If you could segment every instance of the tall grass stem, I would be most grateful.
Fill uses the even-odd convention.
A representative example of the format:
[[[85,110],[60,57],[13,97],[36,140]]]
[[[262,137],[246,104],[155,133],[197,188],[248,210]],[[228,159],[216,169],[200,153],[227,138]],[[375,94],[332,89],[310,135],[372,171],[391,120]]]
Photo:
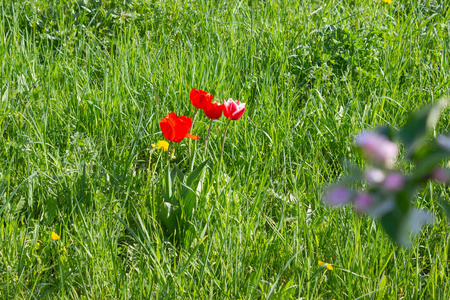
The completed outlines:
[[[219,165],[219,171],[221,168],[222,162],[224,149],[224,145],[225,141],[228,128],[231,122],[231,120],[228,120],[228,122],[225,129],[223,138],[222,142],[221,153]]]
[[[208,140],[210,133],[210,132],[212,125],[213,121],[211,118],[210,123],[210,125],[209,125],[207,134],[205,140],[204,156],[205,158],[207,150]]]

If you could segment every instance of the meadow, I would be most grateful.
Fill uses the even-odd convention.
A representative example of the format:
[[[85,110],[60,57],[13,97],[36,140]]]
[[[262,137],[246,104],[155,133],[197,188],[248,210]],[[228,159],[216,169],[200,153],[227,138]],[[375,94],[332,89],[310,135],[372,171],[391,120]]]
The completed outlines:
[[[201,0],[197,1],[131,0],[0,0],[0,299],[398,299],[450,299],[449,223],[437,200],[450,198],[447,186],[427,181],[413,205],[432,211],[436,222],[414,239],[411,249],[399,247],[389,238],[379,223],[349,208],[335,209],[324,205],[320,198],[328,184],[349,173],[348,162],[361,166],[367,163],[354,144],[356,133],[382,125],[403,126],[409,114],[449,93],[450,67],[450,3],[446,0],[392,0],[391,4],[378,0],[273,0]],[[226,119],[214,120],[205,156],[204,143],[210,121],[199,111],[193,132],[199,139],[172,143],[170,152],[151,146],[164,138],[158,122],[171,112],[192,117],[195,112],[188,95],[193,87],[210,92],[216,101],[231,98],[247,103],[244,115],[229,126],[221,165],[219,161]],[[160,206],[167,183],[167,161],[185,175],[203,165],[198,189],[194,191],[195,208],[191,216],[184,215],[174,234],[163,223]],[[448,109],[434,129],[434,135],[450,130]],[[415,167],[410,163],[397,166],[406,171]]]

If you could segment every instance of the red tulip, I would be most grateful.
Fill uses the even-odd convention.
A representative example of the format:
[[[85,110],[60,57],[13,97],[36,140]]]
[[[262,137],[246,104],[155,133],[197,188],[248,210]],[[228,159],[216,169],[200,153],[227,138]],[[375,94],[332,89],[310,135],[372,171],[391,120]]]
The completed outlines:
[[[160,121],[160,127],[163,134],[166,139],[170,141],[177,142],[181,142],[185,137],[197,140],[199,139],[199,137],[188,133],[191,127],[192,122],[191,118],[186,116],[182,116],[178,117],[174,112],[172,112]]]
[[[223,105],[220,103],[216,102],[212,103],[211,101],[204,109],[204,112],[206,116],[210,119],[218,119],[221,117],[223,109]]]
[[[227,101],[223,100],[223,104],[224,108],[223,109],[223,113],[225,117],[231,120],[236,120],[240,118],[243,114],[245,110],[245,107],[246,103],[242,103],[238,100],[234,100],[230,98]]]
[[[190,98],[192,105],[198,109],[204,109],[213,99],[213,95],[209,94],[206,92],[202,90],[197,90],[193,88],[190,93]]]

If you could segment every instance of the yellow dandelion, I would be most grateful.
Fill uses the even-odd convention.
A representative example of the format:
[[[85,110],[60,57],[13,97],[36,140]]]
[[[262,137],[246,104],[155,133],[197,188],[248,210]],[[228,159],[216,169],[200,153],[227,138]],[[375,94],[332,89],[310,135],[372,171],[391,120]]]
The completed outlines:
[[[51,236],[52,240],[54,240],[55,241],[60,239],[60,236],[56,233],[52,231]]]
[[[164,151],[168,151],[169,147],[169,143],[166,141],[160,140],[162,141],[157,141],[159,142],[155,145],[159,148],[157,149],[163,149]]]
[[[333,268],[331,264],[327,263],[324,262],[319,260],[318,263],[320,267],[325,267],[329,270],[333,270]]]
[[[36,247],[39,247],[40,246],[40,242],[37,242],[36,245]]]
[[[381,0],[384,2],[382,3],[391,4],[391,0]]]
[[[62,251],[66,252],[68,250],[64,247],[62,250]]]

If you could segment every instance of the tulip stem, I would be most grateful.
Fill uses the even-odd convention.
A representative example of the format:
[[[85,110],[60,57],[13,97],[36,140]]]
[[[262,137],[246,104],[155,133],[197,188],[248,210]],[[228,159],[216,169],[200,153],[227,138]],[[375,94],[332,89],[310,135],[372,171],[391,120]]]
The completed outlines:
[[[170,148],[171,150],[172,141],[169,141],[169,145],[166,152],[166,159],[168,167],[170,163],[169,161],[170,153],[169,155]]]
[[[205,141],[204,158],[206,155],[207,148],[208,142],[208,137],[209,139],[210,132],[212,125],[213,120],[211,118],[210,123],[207,134]]]
[[[227,131],[229,126],[231,122],[231,119],[229,119],[227,124],[225,130],[222,143],[221,153],[219,167],[219,171],[221,168],[222,162],[224,149],[224,145]]]
[[[191,126],[189,134],[192,134],[192,132],[194,124],[196,117],[197,114],[199,109],[197,107],[194,113],[194,116],[193,117]]]
[[[192,134],[192,132],[194,124],[196,117],[197,114],[199,109],[197,108],[196,107],[192,121],[191,127],[189,133],[190,134]],[[191,157],[191,140],[189,140],[189,147],[188,145],[189,151],[189,157]]]

